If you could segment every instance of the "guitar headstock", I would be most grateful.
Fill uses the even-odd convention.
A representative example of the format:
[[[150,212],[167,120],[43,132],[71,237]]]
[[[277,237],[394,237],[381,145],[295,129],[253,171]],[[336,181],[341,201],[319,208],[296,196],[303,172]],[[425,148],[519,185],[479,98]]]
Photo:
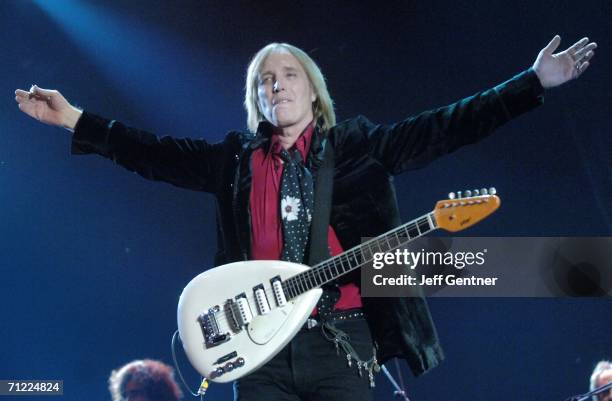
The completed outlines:
[[[487,217],[500,207],[501,202],[500,199],[496,194],[495,188],[486,189],[461,191],[456,193],[452,192],[449,195],[449,199],[438,201],[434,209],[433,214],[438,227],[451,232],[459,231],[472,226]]]

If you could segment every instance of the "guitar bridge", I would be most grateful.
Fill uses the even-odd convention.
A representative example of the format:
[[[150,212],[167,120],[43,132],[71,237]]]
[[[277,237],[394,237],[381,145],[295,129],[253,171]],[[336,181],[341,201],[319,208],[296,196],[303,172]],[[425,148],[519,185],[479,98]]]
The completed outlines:
[[[203,333],[206,348],[210,348],[222,344],[230,339],[229,333],[221,333],[219,327],[216,316],[220,309],[218,305],[197,317]]]

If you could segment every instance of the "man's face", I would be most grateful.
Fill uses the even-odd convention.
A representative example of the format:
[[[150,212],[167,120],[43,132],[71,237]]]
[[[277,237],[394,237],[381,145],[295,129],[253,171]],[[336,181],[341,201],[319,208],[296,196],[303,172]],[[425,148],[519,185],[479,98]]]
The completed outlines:
[[[608,369],[599,374],[596,384],[598,388],[607,384],[612,382],[612,369]],[[599,394],[599,401],[612,401],[612,389],[607,389],[609,390]]]
[[[317,99],[304,69],[296,58],[288,52],[282,51],[270,53],[264,61],[260,69],[258,85],[258,103],[260,111],[268,121],[278,128],[285,128],[294,127],[303,128],[313,120],[312,103]]]

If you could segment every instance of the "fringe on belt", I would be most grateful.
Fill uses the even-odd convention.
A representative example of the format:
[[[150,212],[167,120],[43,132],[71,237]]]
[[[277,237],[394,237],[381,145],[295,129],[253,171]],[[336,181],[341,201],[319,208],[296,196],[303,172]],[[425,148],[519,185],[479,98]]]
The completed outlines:
[[[313,318],[309,318],[305,324],[305,328],[310,329],[320,326],[322,334],[326,340],[335,344],[336,352],[339,356],[341,348],[346,357],[348,367],[352,367],[354,361],[358,373],[362,378],[365,370],[367,374],[370,388],[375,387],[374,372],[380,372],[380,367],[376,358],[376,349],[373,345],[371,359],[365,360],[361,357],[350,343],[350,336],[346,333],[335,326],[334,322],[347,320],[360,319],[365,316],[360,308],[359,310],[352,310],[329,313],[321,317]]]

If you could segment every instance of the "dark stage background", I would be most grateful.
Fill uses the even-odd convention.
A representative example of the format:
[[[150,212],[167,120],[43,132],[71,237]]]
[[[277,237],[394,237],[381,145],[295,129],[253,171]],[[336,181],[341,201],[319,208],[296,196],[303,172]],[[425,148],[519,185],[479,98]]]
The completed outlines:
[[[558,32],[562,37],[562,50],[586,34],[600,45],[591,67],[579,80],[547,92],[544,106],[506,125],[489,138],[395,179],[404,220],[426,213],[451,190],[496,185],[504,201],[497,215],[470,230],[468,235],[611,235],[612,173],[610,37],[612,3],[606,0],[560,1],[503,1],[273,2],[9,0],[0,2],[0,237],[0,379],[64,379],[64,400],[110,400],[105,384],[110,370],[134,358],[151,357],[171,363],[169,341],[175,326],[175,306],[182,288],[195,274],[210,267],[215,246],[213,197],[146,181],[98,157],[78,157],[69,155],[69,132],[44,126],[20,113],[13,99],[14,88],[58,88],[70,101],[87,109],[160,134],[220,140],[226,131],[246,127],[242,102],[245,68],[252,54],[270,41],[287,41],[307,50],[324,69],[340,120],[362,113],[377,122],[392,122],[426,109],[442,105],[494,85],[529,67],[542,47]],[[409,396],[415,401],[450,400],[560,400],[587,389],[588,377],[597,359],[612,357],[611,299],[548,299],[431,299],[431,307],[448,359],[424,378],[407,380]],[[212,384],[207,400],[231,400],[231,386]],[[392,400],[391,387],[383,376],[378,376],[377,400]]]

